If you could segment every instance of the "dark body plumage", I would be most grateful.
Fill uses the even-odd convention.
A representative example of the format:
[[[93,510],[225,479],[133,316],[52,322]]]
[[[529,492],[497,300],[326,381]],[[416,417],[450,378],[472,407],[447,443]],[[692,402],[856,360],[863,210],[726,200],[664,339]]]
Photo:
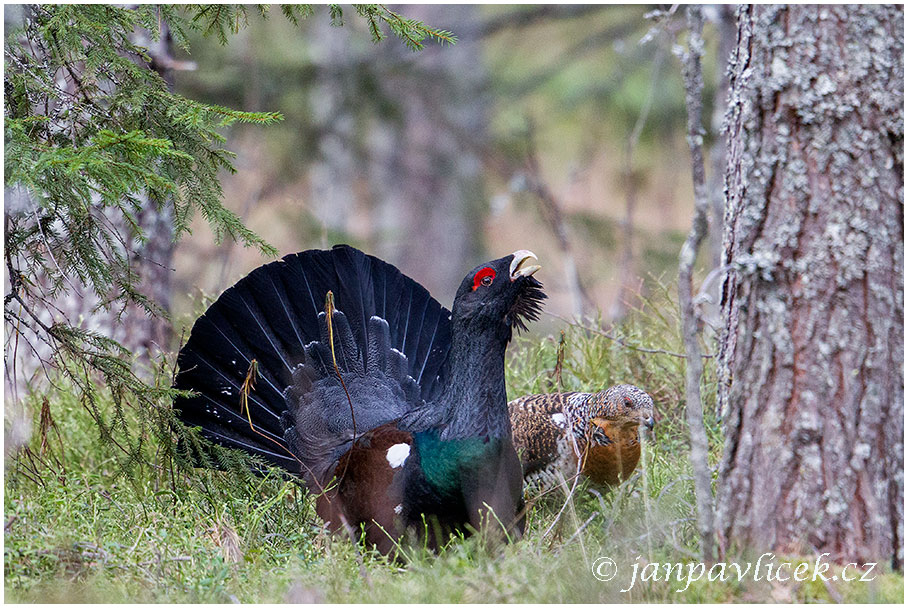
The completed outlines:
[[[193,390],[197,395],[174,402],[185,424],[201,427],[204,436],[222,445],[243,449],[301,476],[317,499],[317,511],[336,530],[347,525],[363,529],[367,540],[388,553],[409,525],[421,531],[423,517],[433,522],[428,543],[434,547],[448,532],[480,527],[486,503],[507,526],[522,530],[521,471],[511,438],[504,384],[504,354],[514,326],[536,317],[544,295],[534,277],[533,255],[522,251],[480,266],[469,273],[457,291],[452,314],[431,297],[425,289],[389,264],[346,245],[326,251],[310,250],[258,268],[226,291],[197,321],[180,355],[176,388]],[[259,376],[248,396],[250,423],[240,406],[242,387],[254,359]],[[327,292],[332,291],[336,307],[330,328],[324,309]],[[335,356],[343,383],[333,367]]]
[[[653,428],[653,400],[647,393],[636,386],[625,384],[615,386],[598,393],[567,392],[524,396],[510,402],[509,408],[514,440],[522,465],[528,491],[534,493],[548,490],[559,484],[562,479],[570,481],[579,472],[593,482],[602,485],[612,485],[627,477],[637,465],[640,455],[638,428],[642,425]]]

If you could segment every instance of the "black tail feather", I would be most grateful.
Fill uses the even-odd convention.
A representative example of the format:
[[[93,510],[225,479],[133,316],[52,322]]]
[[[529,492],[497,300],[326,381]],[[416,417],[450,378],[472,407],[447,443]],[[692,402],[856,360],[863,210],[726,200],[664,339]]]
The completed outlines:
[[[204,435],[223,445],[244,449],[290,470],[299,471],[298,461],[289,452],[281,419],[288,406],[287,389],[293,383],[296,393],[319,378],[334,375],[328,338],[323,334],[326,324],[320,320],[328,290],[334,292],[335,308],[345,314],[335,316],[335,354],[342,373],[357,375],[383,372],[395,377],[407,394],[407,400],[430,400],[442,384],[443,363],[450,347],[450,314],[422,287],[389,264],[345,245],[328,251],[312,250],[294,254],[256,269],[228,290],[198,319],[178,359],[180,370],[174,387],[195,392],[194,396],[174,401],[184,423],[201,427]],[[254,359],[258,363],[254,387],[248,394],[249,418],[241,410],[241,390]]]
[[[305,346],[306,362],[294,371],[293,382],[286,393],[289,408],[281,417],[285,430],[284,437],[294,454],[300,458],[299,465],[295,470],[303,474],[312,488],[323,488],[330,478],[340,456],[347,451],[354,440],[367,434],[371,430],[398,419],[423,404],[416,381],[407,373],[407,361],[403,354],[387,346],[390,342],[389,325],[375,315],[368,320],[368,343],[361,348],[354,339],[351,326],[343,312],[335,311],[332,318],[337,369],[333,367],[328,331],[327,316],[323,312],[319,317],[323,339]],[[371,352],[368,366],[363,367],[363,351]]]

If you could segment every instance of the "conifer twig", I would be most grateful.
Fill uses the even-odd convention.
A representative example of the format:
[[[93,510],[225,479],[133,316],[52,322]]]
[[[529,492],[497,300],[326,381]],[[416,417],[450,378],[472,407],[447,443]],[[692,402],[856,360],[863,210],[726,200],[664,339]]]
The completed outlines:
[[[563,378],[563,370],[565,351],[565,331],[561,330],[556,359],[556,363],[551,376],[555,385],[559,391],[564,391]]]
[[[333,292],[329,290],[326,295],[326,300],[325,309],[333,367],[336,374],[345,392],[350,408],[353,430],[353,440],[355,443],[357,432],[354,408],[351,397],[340,371],[337,362],[334,343],[333,324],[333,314],[335,310]]]

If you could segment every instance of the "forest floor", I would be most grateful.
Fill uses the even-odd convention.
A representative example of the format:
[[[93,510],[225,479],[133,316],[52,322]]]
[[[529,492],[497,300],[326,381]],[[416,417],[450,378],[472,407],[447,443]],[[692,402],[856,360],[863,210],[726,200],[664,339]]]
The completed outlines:
[[[635,311],[609,336],[575,327],[567,327],[561,380],[564,390],[597,390],[623,381],[638,384],[654,395],[658,420],[637,472],[618,488],[604,489],[580,483],[571,494],[561,492],[530,504],[525,538],[501,548],[482,547],[475,539],[454,539],[438,556],[416,548],[401,566],[324,532],[310,499],[298,485],[274,472],[261,478],[235,470],[179,469],[168,464],[152,432],[143,430],[145,462],[126,462],[109,440],[102,440],[80,394],[63,388],[32,399],[33,429],[27,448],[6,456],[4,558],[6,602],[372,602],[898,602],[904,598],[904,577],[878,565],[871,582],[767,581],[765,571],[739,579],[731,566],[722,580],[686,580],[695,577],[698,546],[683,411],[683,366],[675,307],[666,293]],[[554,390],[558,337],[523,337],[510,348],[508,371],[509,396]],[[712,465],[717,465],[722,442],[714,410],[714,373],[710,362],[704,379]],[[606,557],[614,561],[618,574],[610,580],[598,580],[592,572]],[[807,562],[812,574],[814,557],[776,556],[774,562]],[[726,556],[726,562],[755,563],[759,556]],[[842,573],[834,565],[825,576]],[[111,404],[101,395],[101,410]]]

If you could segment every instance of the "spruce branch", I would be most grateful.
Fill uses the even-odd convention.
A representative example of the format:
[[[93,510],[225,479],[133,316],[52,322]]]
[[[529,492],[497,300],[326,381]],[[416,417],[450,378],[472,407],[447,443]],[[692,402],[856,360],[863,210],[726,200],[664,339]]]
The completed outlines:
[[[4,320],[7,330],[7,374],[10,386],[26,385],[15,365],[21,344],[24,356],[33,356],[50,385],[67,384],[77,388],[104,441],[118,448],[124,471],[148,458],[144,451],[150,426],[175,457],[180,456],[170,440],[175,432],[181,449],[192,451],[200,442],[191,432],[176,431],[170,407],[175,391],[135,374],[133,353],[116,340],[67,315],[59,298],[87,299],[86,312],[121,322],[127,310],[167,320],[167,310],[143,291],[138,265],[168,267],[145,248],[149,241],[142,215],[151,213],[172,224],[174,240],[187,233],[196,214],[203,216],[218,242],[230,239],[274,257],[278,251],[223,204],[219,171],[235,172],[233,154],[225,148],[225,128],[238,123],[272,125],[284,119],[279,112],[245,112],[186,98],[170,91],[162,72],[181,64],[146,43],[171,37],[178,46],[189,51],[187,32],[195,30],[226,43],[254,18],[269,18],[268,4],[249,7],[232,5],[39,5],[26,6],[24,24],[6,36],[4,86],[5,186],[16,198],[5,207],[5,263],[10,289],[4,298]],[[426,39],[453,44],[455,36],[390,11],[383,5],[356,6],[356,15],[366,19],[373,41],[385,39],[384,26],[413,50],[421,49]],[[316,13],[311,5],[280,5],[282,16],[295,25]],[[343,24],[343,9],[333,4],[327,11],[335,25]],[[97,397],[102,389],[113,397],[108,412]],[[216,458],[234,459],[216,450]]]

